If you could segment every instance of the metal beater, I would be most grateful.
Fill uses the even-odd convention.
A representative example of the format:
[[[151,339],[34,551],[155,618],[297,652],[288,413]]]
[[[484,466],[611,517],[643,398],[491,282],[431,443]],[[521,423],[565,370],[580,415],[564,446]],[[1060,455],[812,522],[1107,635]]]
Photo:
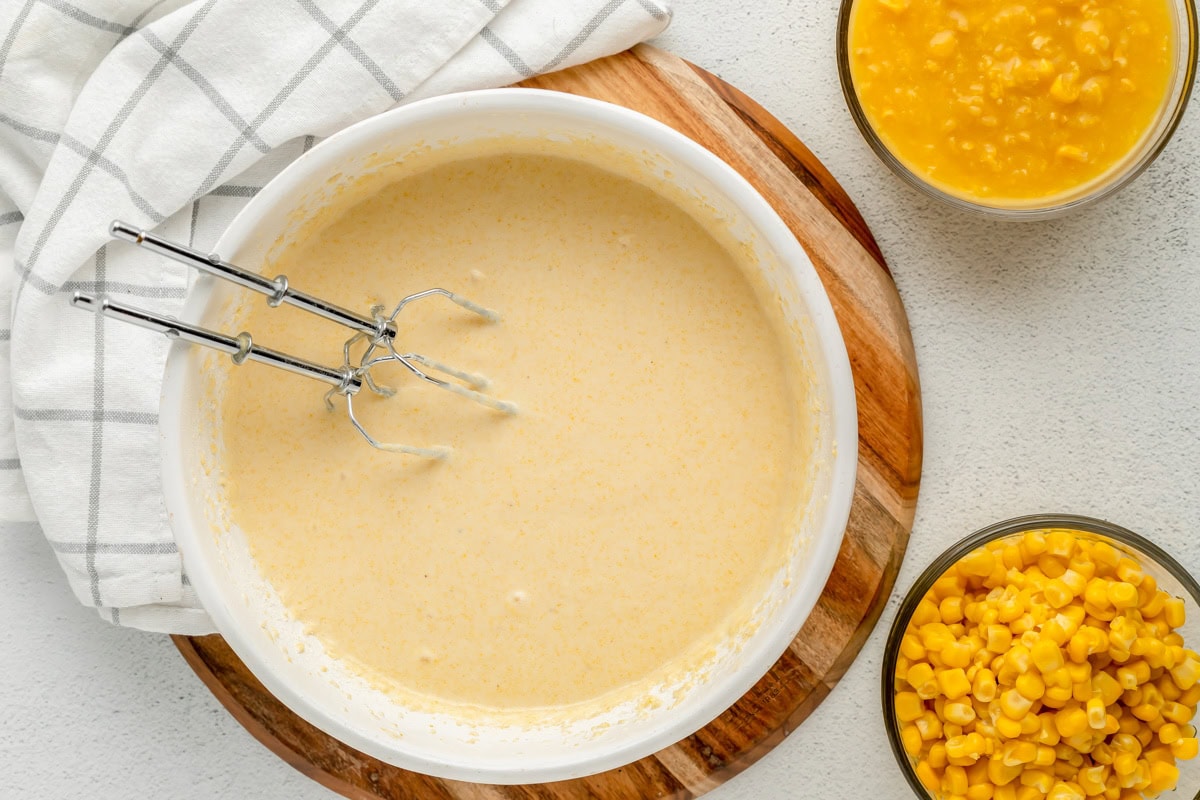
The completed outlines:
[[[324,395],[327,409],[334,410],[333,395],[345,396],[348,419],[370,446],[386,451],[439,459],[447,456],[451,450],[445,446],[417,447],[378,440],[367,431],[354,413],[353,400],[364,385],[372,392],[391,397],[396,391],[375,381],[371,371],[383,363],[398,363],[419,379],[503,413],[516,414],[516,405],[483,393],[490,385],[485,377],[446,365],[419,353],[398,351],[396,344],[398,315],[408,304],[430,297],[443,297],[492,323],[500,320],[499,314],[448,290],[437,287],[406,296],[385,317],[383,305],[374,306],[366,317],[291,287],[285,274],[271,279],[243,269],[221,259],[216,253],[205,254],[117,220],[110,225],[110,234],[191,267],[265,295],[271,308],[287,303],[356,331],[343,345],[343,360],[341,366],[329,367],[256,344],[248,331],[232,336],[113,301],[107,297],[75,291],[70,304],[178,339],[228,353],[237,366],[251,360],[319,380],[333,387]],[[454,382],[431,375],[426,370],[438,372],[458,381]],[[365,343],[362,355],[356,359],[352,355],[356,347]]]

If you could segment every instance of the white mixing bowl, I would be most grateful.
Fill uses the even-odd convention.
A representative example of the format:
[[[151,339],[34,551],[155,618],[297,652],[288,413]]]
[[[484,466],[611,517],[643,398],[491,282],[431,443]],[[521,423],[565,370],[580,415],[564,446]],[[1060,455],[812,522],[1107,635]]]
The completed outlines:
[[[779,568],[740,641],[720,649],[711,664],[657,694],[659,702],[628,704],[555,725],[488,725],[405,708],[342,667],[309,640],[256,570],[241,532],[226,526],[212,499],[218,495],[215,476],[201,467],[211,456],[214,415],[207,397],[214,354],[176,342],[167,362],[161,413],[164,487],[171,523],[194,588],[225,639],[266,688],[300,716],[343,742],[396,766],[450,779],[509,784],[563,780],[611,769],[656,752],[703,727],[747,691],[786,649],[814,607],[836,560],[851,505],[857,462],[856,405],[848,358],[831,306],[809,258],[777,214],[742,177],[706,149],[650,118],[613,105],[559,93],[525,90],[492,90],[432,98],[365,120],[328,139],[292,164],[259,193],[236,218],[215,248],[223,257],[251,269],[263,268],[265,255],[342,184],[401,159],[467,141],[503,139],[519,150],[521,141],[585,141],[626,156],[644,172],[710,204],[760,264],[766,283],[779,297],[808,372],[816,440],[809,476],[813,489],[799,530],[789,533],[789,561]],[[190,296],[182,317],[227,330],[231,325],[223,318],[237,289],[203,278]]]

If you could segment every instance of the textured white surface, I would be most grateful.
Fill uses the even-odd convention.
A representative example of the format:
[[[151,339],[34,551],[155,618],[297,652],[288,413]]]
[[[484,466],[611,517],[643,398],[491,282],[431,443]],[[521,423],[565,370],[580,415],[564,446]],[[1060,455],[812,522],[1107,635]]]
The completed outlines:
[[[899,594],[938,551],[978,526],[1019,514],[1056,509],[1106,517],[1157,540],[1194,572],[1200,572],[1200,482],[1196,470],[1200,440],[1200,112],[1192,107],[1174,141],[1151,170],[1113,201],[1062,221],[1007,226],[955,214],[907,189],[878,163],[855,131],[838,89],[832,51],[837,3],[827,0],[735,4],[710,0],[677,0],[675,24],[659,43],[714,71],[752,95],[797,132],[849,191],[880,240],[908,308],[921,369],[926,423],[925,471],[916,528],[896,587]],[[166,638],[108,627],[73,599],[48,547],[32,530],[0,530],[0,764],[0,796],[38,798],[87,796],[96,800],[126,797],[311,799],[334,796],[292,770],[243,732],[191,674]],[[849,674],[808,722],[754,768],[707,796],[714,800],[905,798],[909,795],[886,745],[878,710],[879,653],[897,601],[896,596]]]

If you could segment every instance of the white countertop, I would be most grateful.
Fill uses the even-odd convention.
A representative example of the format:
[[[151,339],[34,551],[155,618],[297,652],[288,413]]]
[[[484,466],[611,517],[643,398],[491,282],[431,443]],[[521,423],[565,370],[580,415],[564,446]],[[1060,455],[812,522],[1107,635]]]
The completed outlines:
[[[1107,518],[1151,537],[1200,574],[1200,111],[1194,106],[1158,163],[1114,200],[1060,221],[1015,225],[982,221],[949,211],[903,185],[880,164],[861,140],[843,104],[834,67],[835,0],[780,0],[758,3],[675,0],[676,22],[657,43],[709,69],[750,94],[794,130],[841,181],[874,231],[890,264],[909,313],[923,384],[926,439],[924,475],[915,529],[891,604],[847,676],[807,722],[759,764],[709,795],[714,800],[906,798],[910,796],[888,749],[879,713],[878,671],[883,640],[900,594],[938,551],[977,527],[1008,517],[1042,511],[1069,511]],[[0,531],[0,796],[30,798],[243,798],[302,800],[336,797],[283,763],[244,731],[196,679],[166,637],[110,627],[74,601],[47,545],[30,525]]]

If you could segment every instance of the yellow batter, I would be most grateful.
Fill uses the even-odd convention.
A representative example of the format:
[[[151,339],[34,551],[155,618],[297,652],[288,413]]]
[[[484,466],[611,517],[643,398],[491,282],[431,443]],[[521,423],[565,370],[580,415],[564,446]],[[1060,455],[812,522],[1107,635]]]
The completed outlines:
[[[287,248],[265,271],[286,273],[294,285],[358,310],[433,286],[450,288],[504,314],[492,325],[442,300],[421,301],[400,316],[402,346],[489,376],[497,396],[517,402],[521,414],[511,417],[390,372],[401,394],[387,401],[361,394],[366,422],[379,438],[454,448],[446,462],[377,452],[361,441],[342,414],[323,410],[320,384],[263,367],[229,368],[221,409],[227,512],[244,532],[259,568],[289,609],[326,648],[376,684],[432,700],[505,710],[574,704],[656,680],[740,627],[783,560],[801,500],[802,414],[785,372],[785,348],[735,259],[684,210],[641,185],[577,161],[543,155],[505,155],[455,161],[403,179],[338,214],[323,230]],[[280,345],[321,362],[337,362],[346,331],[288,307],[272,309],[257,301],[242,322],[261,344]]]

